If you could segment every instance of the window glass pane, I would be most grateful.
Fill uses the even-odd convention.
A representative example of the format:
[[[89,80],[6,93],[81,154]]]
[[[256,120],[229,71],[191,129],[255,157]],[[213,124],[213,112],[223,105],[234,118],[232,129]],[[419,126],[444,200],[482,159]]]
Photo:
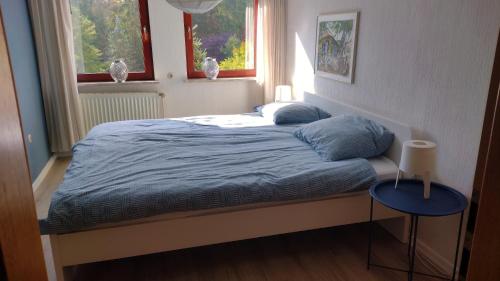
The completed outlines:
[[[254,42],[255,38],[254,21],[254,0],[223,0],[217,7],[205,14],[192,14],[193,45],[194,61],[195,70],[200,71],[205,57],[212,57],[217,59],[221,70],[235,70],[254,69]]]
[[[139,8],[139,0],[70,0],[71,5],[75,55],[76,64],[78,73],[97,73],[108,72],[109,67],[113,60],[123,58],[128,67],[130,72],[145,72]]]

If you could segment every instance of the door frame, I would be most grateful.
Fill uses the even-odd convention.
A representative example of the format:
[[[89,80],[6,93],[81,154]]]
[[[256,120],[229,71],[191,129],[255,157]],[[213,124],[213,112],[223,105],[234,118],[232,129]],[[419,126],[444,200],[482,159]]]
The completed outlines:
[[[43,254],[41,239],[36,213],[35,205],[22,128],[16,92],[4,27],[2,11],[0,7],[0,156],[0,246],[7,277],[8,280],[47,281],[47,276]]]
[[[477,217],[473,238],[467,278],[468,281],[480,281],[497,280],[500,278],[500,267],[498,263],[500,255],[500,173],[497,168],[500,167],[500,34],[499,34],[487,102],[479,153],[474,182],[474,189],[480,192]]]

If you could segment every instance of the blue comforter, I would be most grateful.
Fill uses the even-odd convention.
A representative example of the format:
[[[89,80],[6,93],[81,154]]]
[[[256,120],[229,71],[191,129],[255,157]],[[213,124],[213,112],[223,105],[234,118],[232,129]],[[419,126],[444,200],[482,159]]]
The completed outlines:
[[[88,135],[73,147],[73,159],[59,188],[53,195],[46,224],[50,233],[64,233],[88,229],[101,224],[141,218],[172,212],[216,208],[263,202],[273,202],[300,199],[319,198],[337,193],[367,188],[376,180],[376,173],[366,159],[355,159],[332,162],[323,161],[310,147],[293,136],[294,126],[275,126],[263,118],[253,115],[232,115],[228,116],[206,116],[180,119],[128,121],[103,124],[94,128]]]

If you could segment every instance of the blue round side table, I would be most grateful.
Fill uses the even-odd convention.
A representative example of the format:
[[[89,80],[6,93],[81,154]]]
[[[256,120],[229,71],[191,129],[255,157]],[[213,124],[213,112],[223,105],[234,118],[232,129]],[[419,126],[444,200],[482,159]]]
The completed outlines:
[[[399,180],[397,188],[395,188],[395,180],[387,180],[376,183],[369,191],[371,196],[369,241],[368,250],[367,269],[369,270],[370,266],[374,266],[391,270],[407,272],[409,281],[413,280],[413,274],[423,275],[430,277],[455,281],[458,254],[459,250],[464,215],[464,211],[468,204],[466,197],[457,191],[444,185],[436,183],[431,183],[431,191],[429,199],[424,199],[423,194],[424,183],[419,180]],[[418,272],[414,270],[418,224],[419,217],[423,216],[430,217],[447,216],[459,213],[461,214],[458,232],[458,237],[456,245],[452,277],[450,278]],[[410,215],[411,216],[410,233],[408,252],[409,268],[406,270],[371,263],[372,234],[373,224],[373,205],[374,199],[385,206]]]

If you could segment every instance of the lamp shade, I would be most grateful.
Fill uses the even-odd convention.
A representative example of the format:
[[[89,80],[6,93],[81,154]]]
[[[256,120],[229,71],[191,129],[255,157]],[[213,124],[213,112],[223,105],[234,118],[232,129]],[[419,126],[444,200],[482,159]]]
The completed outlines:
[[[403,146],[400,164],[399,165],[399,169],[404,172],[409,174],[416,175],[420,175],[431,174],[435,171],[436,149],[436,144],[429,141],[417,140],[403,142]]]
[[[288,102],[292,100],[292,87],[288,85],[278,85],[277,87],[276,85],[275,96],[275,101],[278,102]]]
[[[211,10],[219,4],[223,0],[166,0],[167,2],[176,8],[190,14],[200,14],[205,13]]]

